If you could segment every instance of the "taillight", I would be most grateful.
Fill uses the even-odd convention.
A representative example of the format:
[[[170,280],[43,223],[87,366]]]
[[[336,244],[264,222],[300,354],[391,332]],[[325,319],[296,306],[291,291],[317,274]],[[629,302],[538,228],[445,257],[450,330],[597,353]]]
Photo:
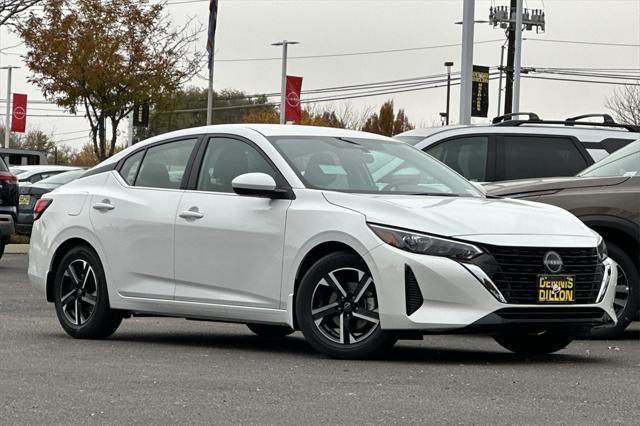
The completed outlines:
[[[18,182],[18,178],[16,176],[8,174],[7,175],[3,174],[0,174],[0,181],[4,181],[13,183],[17,183]]]
[[[51,205],[53,200],[49,199],[39,199],[36,203],[34,207],[34,211],[33,218],[34,221],[38,220],[50,205]]]

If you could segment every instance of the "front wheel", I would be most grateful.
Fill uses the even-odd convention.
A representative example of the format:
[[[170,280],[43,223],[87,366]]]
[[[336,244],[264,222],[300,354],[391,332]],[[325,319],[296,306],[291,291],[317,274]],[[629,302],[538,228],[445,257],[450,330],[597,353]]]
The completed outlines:
[[[110,309],[105,276],[100,260],[93,250],[86,246],[77,246],[66,253],[55,272],[54,285],[54,303],[59,321],[65,331],[74,338],[89,339],[105,339],[114,333],[122,321],[122,316],[117,312]]]
[[[296,316],[300,329],[311,346],[320,352],[335,358],[354,359],[371,357],[392,346],[397,339],[392,333],[381,329],[380,325],[378,297],[373,279],[364,261],[357,255],[346,252],[338,252],[326,256],[316,262],[303,277],[296,296]]]
[[[524,355],[544,355],[553,353],[565,348],[573,341],[573,336],[561,333],[550,332],[549,331],[538,333],[510,333],[494,336],[494,339],[502,346],[508,350],[517,354]]]

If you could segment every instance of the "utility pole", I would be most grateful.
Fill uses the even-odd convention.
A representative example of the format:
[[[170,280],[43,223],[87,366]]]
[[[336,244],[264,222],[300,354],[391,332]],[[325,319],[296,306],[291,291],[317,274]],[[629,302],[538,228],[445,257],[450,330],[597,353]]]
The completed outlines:
[[[11,106],[12,98],[11,100],[12,90],[12,73],[13,69],[20,68],[16,66],[6,66],[0,68],[1,69],[6,69],[8,73],[7,81],[6,104],[5,127],[5,136],[4,145],[7,150],[10,146],[11,122]]]
[[[444,63],[444,64],[447,69],[447,83],[446,106],[446,113],[445,124],[448,126],[450,123],[450,100],[451,78],[451,68],[454,64],[455,63],[449,61]]]
[[[513,94],[513,82],[514,74],[513,76],[515,55],[515,24],[509,24],[508,35],[507,65],[506,74],[505,101],[504,113],[508,114],[513,112],[512,106]],[[517,4],[518,0],[510,0],[510,20],[515,16],[515,12],[517,8]]]
[[[474,32],[474,24],[475,0],[464,0],[463,7],[463,27],[462,42],[461,65],[460,113],[459,116],[459,123],[464,125],[471,123],[472,82],[473,62]]]
[[[504,114],[509,114],[519,107],[519,86],[516,95],[514,86],[518,38],[519,37],[521,48],[522,35],[522,31],[532,31],[535,27],[536,33],[545,32],[546,26],[546,16],[544,10],[536,9],[523,9],[521,0],[510,0],[510,6],[496,6],[490,8],[489,21],[494,28],[499,27],[506,31],[508,40],[506,74]],[[517,97],[518,105],[514,105],[514,96]]]
[[[523,0],[517,0],[516,17],[515,45],[514,66],[513,89],[513,95],[512,108],[513,112],[520,112],[520,82],[522,59],[522,44],[523,10]]]
[[[285,120],[286,98],[286,91],[287,69],[288,49],[288,45],[294,45],[299,44],[299,42],[293,41],[283,40],[282,42],[272,43],[272,46],[282,46],[282,64],[281,87],[281,92],[280,115],[280,124],[286,124]]]

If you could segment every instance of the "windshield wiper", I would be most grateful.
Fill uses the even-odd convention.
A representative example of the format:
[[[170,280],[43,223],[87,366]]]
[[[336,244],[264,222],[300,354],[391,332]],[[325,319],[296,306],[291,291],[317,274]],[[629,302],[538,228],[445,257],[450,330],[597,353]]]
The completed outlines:
[[[353,145],[360,146],[362,145],[356,142],[343,137],[335,137],[335,139],[348,143]]]

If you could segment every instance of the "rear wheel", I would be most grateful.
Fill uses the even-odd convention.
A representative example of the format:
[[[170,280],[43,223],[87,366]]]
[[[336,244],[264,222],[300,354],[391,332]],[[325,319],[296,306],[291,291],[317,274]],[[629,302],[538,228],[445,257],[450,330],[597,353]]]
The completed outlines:
[[[258,324],[247,324],[247,326],[251,331],[259,336],[263,337],[272,338],[282,338],[291,334],[295,331],[287,326],[272,325]]]
[[[308,342],[318,351],[335,358],[352,359],[371,357],[383,350],[391,347],[397,339],[392,333],[382,330],[380,326],[378,297],[375,284],[365,263],[359,256],[346,252],[338,252],[326,256],[315,263],[303,277],[296,298],[296,315],[300,328]]]
[[[105,276],[100,260],[93,250],[86,246],[78,246],[70,250],[62,259],[55,273],[54,284],[54,300],[57,316],[64,330],[71,336],[75,338],[92,339],[105,339],[114,333],[122,321],[122,316],[117,312],[110,309]]]
[[[640,276],[637,267],[626,252],[614,244],[607,242],[607,248],[609,255],[618,265],[618,279],[614,302],[614,308],[618,322],[616,326],[600,330],[595,330],[591,333],[592,337],[603,338],[607,338],[614,337],[624,331],[634,319],[637,314],[640,301]]]
[[[502,346],[508,350],[517,354],[524,355],[544,355],[553,353],[565,348],[572,342],[574,336],[561,333],[545,331],[538,333],[507,333],[502,335],[494,336],[494,339]]]

